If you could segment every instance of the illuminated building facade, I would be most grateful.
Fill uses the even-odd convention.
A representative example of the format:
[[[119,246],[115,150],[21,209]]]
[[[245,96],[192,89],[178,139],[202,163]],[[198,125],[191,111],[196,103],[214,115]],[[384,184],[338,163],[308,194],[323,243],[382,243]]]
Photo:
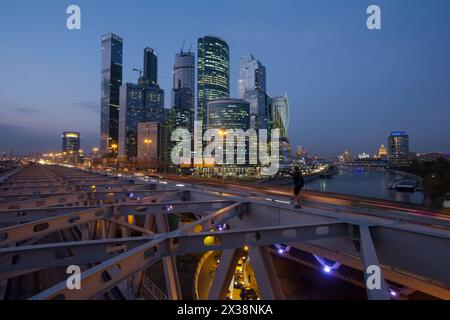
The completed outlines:
[[[250,104],[244,100],[236,99],[220,99],[222,100],[209,101],[207,107],[207,120],[206,129],[219,129],[223,134],[223,138],[225,142],[226,138],[225,134],[227,129],[247,131],[250,127]],[[240,153],[236,151],[238,146],[234,145],[234,163],[245,163],[244,167],[249,165],[249,157],[248,153],[249,145],[247,139],[245,144],[246,152],[243,153],[245,158],[238,158]],[[227,165],[227,167],[242,167],[242,165]],[[226,159],[226,150],[224,150],[223,155]]]
[[[122,61],[123,39],[114,34],[110,33],[102,36],[101,47],[101,120],[101,154],[104,156],[111,156],[114,150],[111,147],[118,144],[119,127],[119,100],[120,88],[122,84]]]
[[[379,149],[378,154],[378,158],[382,160],[387,160],[388,155],[387,150],[383,144],[382,144]]]
[[[395,131],[391,133],[388,139],[388,158],[390,163],[395,166],[405,166],[409,163],[408,159],[409,151],[409,137],[405,131]]]
[[[348,149],[346,149],[343,155],[343,160],[347,163],[352,161],[352,157]]]
[[[213,36],[205,36],[198,39],[197,76],[197,114],[198,120],[203,126],[207,121],[207,105],[209,101],[225,98],[228,98],[230,93],[230,78],[229,74],[230,66],[229,55],[230,53],[228,44],[223,39]]]
[[[80,150],[80,133],[78,132],[73,132],[69,131],[67,132],[63,132],[62,137],[62,152],[66,152],[67,154],[74,153],[78,153]]]
[[[143,121],[146,122],[150,121],[163,123],[164,119],[164,101],[165,97],[164,90],[162,89],[157,85],[151,85],[143,88],[145,100],[145,110],[144,117]]]
[[[250,128],[250,104],[246,101],[238,99],[222,99],[208,102],[207,109],[207,120],[206,129],[241,129],[245,131]]]
[[[358,155],[358,159],[361,160],[368,160],[370,159],[370,155],[364,152],[363,153]]]
[[[157,122],[143,122],[138,124],[138,134],[137,153],[138,161],[145,164],[150,167],[155,168],[161,168],[165,161],[166,156],[164,152],[165,148],[164,140],[164,127],[161,123]]]

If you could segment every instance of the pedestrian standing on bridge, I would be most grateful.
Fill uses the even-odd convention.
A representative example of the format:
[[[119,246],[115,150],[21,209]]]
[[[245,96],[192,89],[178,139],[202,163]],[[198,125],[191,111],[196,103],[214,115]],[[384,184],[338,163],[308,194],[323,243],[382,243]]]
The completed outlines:
[[[299,167],[297,165],[291,173],[290,173],[293,179],[294,189],[294,207],[297,208],[301,208],[301,203],[300,192],[304,185],[304,181],[302,173]]]

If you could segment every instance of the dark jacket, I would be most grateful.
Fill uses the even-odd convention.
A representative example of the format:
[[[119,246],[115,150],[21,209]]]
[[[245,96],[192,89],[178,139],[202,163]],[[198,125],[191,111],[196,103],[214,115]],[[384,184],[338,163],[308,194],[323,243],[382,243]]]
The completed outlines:
[[[304,180],[302,175],[301,172],[298,171],[294,171],[291,175],[293,179],[294,186],[298,188],[303,188],[304,184]]]

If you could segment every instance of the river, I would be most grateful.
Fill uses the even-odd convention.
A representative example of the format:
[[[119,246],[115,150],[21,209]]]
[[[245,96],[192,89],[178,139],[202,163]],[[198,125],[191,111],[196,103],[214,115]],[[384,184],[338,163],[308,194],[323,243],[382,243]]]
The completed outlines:
[[[391,181],[397,179],[408,179],[408,177],[398,173],[394,173],[378,168],[365,168],[339,167],[339,173],[328,179],[317,179],[306,183],[305,189],[360,196],[382,199],[422,204],[424,196],[423,192],[399,192],[395,190],[390,190],[385,186]]]

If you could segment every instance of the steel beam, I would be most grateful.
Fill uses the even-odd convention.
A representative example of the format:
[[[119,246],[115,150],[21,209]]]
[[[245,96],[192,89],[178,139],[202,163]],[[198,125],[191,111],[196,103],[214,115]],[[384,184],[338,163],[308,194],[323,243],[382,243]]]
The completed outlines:
[[[168,296],[172,300],[181,300],[182,298],[180,285],[176,263],[176,257],[174,256],[162,257],[163,267],[164,273]],[[158,213],[155,217],[158,232],[168,234],[170,231],[167,215],[163,213]],[[169,239],[169,250],[172,251],[173,249],[173,244],[172,239]]]
[[[387,287],[379,262],[375,248],[372,241],[372,238],[369,227],[365,225],[359,225],[360,235],[360,243],[361,253],[365,271],[364,276],[366,280],[366,285],[369,280],[369,276],[368,271],[370,267],[375,266],[377,267],[380,273],[380,288],[376,288],[370,289],[367,285],[366,287],[367,295],[370,300],[389,300],[390,296]]]
[[[53,232],[72,227],[92,221],[105,218],[112,215],[110,206],[106,206],[102,207],[89,209],[55,217],[18,225],[7,228],[0,229],[0,246],[11,244],[38,236],[46,235]]]
[[[277,274],[273,263],[271,255],[267,247],[259,246],[261,247],[253,247],[249,249],[249,255],[255,275],[258,286],[259,291],[261,295],[263,300],[284,300],[284,295],[281,289]]]
[[[240,257],[242,253],[242,249],[229,249],[222,252],[219,265],[215,273],[213,281],[208,296],[208,300],[224,300],[225,298],[234,274],[237,265]]]
[[[32,300],[40,300],[44,299],[57,300],[82,300],[95,298],[114,287],[120,282],[136,272],[142,270],[156,262],[161,258],[161,252],[168,250],[167,242],[163,240],[156,240],[147,243],[106,261],[94,267],[89,269],[81,274],[81,290],[69,290],[66,285],[66,280],[30,298]],[[105,280],[105,271],[118,267],[118,273],[108,275]]]

